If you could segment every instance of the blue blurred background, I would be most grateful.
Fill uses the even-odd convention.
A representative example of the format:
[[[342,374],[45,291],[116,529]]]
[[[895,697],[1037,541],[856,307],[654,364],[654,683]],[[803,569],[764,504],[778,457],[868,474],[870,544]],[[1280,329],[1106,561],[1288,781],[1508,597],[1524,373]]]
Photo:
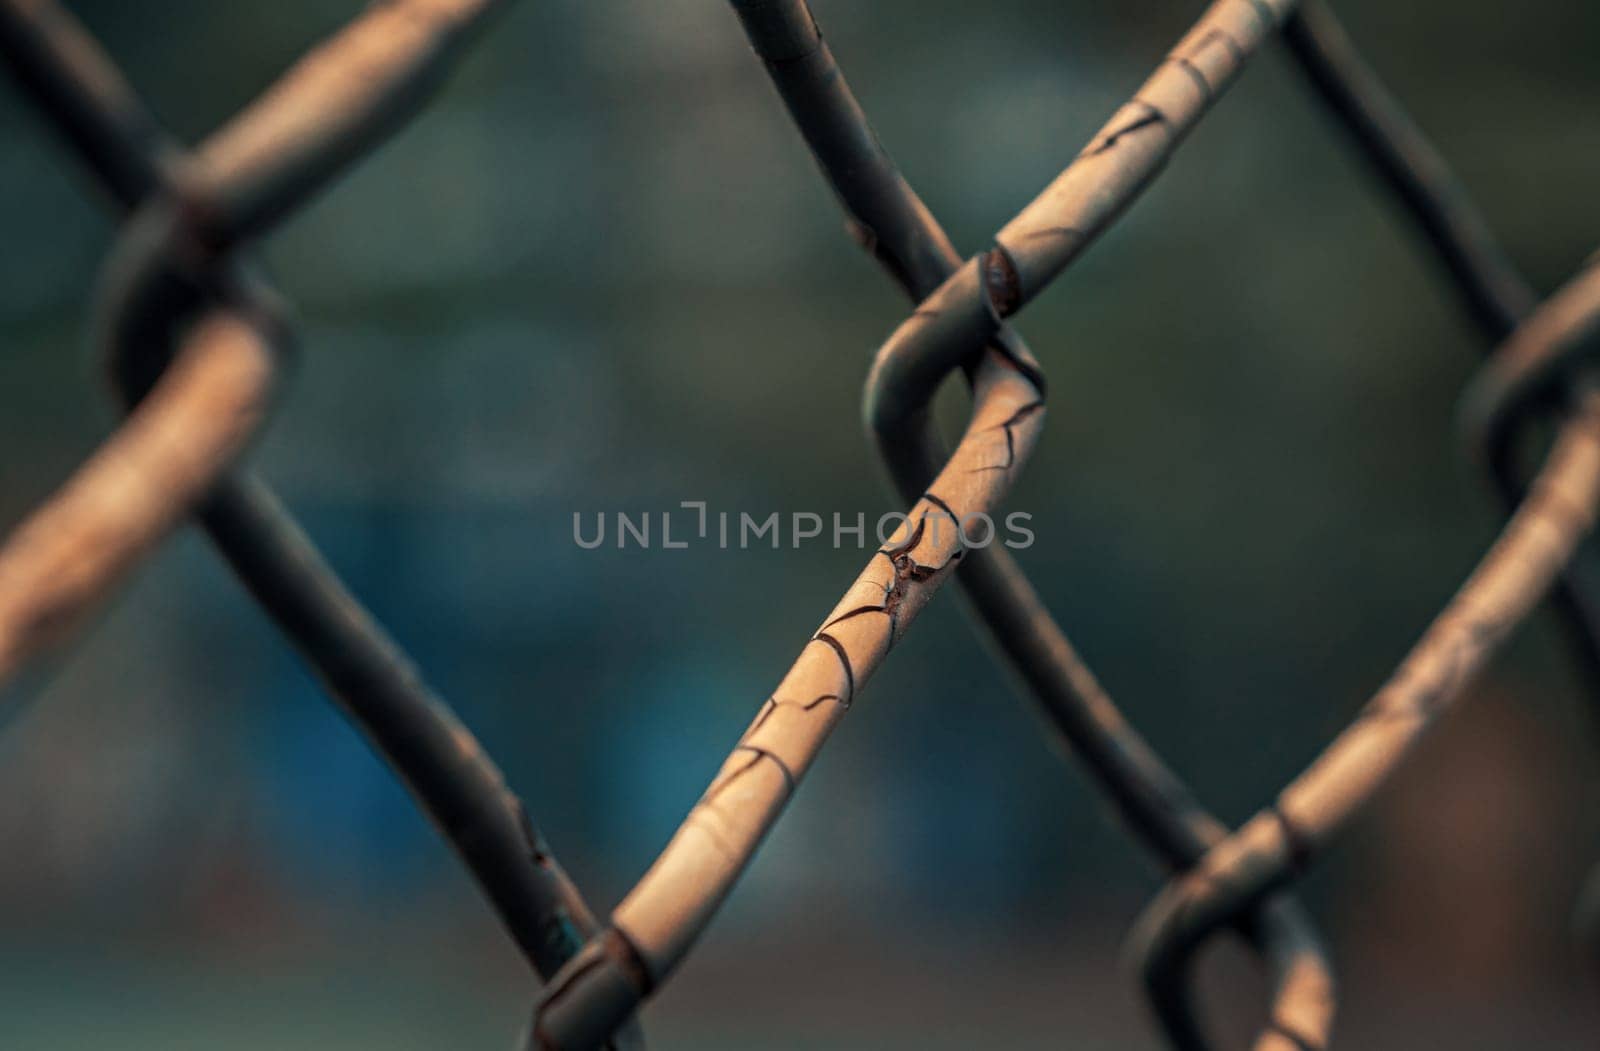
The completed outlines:
[[[610,909],[657,853],[802,643],[865,559],[857,550],[578,550],[572,513],[657,511],[704,499],[715,509],[876,515],[896,508],[856,419],[868,356],[908,308],[854,244],[725,4],[557,0],[513,7],[424,117],[265,244],[265,257],[301,315],[304,353],[287,403],[255,457],[344,575],[482,738],[597,909]],[[1134,720],[1222,818],[1242,820],[1312,758],[1380,682],[1494,536],[1496,509],[1456,444],[1454,401],[1486,348],[1401,220],[1276,48],[1252,65],[1138,206],[1020,319],[1052,380],[1051,421],[1008,507],[1031,512],[1039,542],[1021,558],[1068,631]],[[510,1047],[534,992],[526,970],[453,858],[198,537],[185,531],[163,549],[0,741],[0,1044],[21,1048]],[[659,1047],[1155,1047],[1121,951],[1123,933],[1159,879],[971,633],[953,593],[936,601],[855,706],[711,933],[645,1017]],[[1600,857],[1599,733],[1548,614],[1539,615],[1312,876],[1305,891],[1332,940],[1344,984],[1343,1047],[1592,1047],[1596,983],[1566,931],[1583,871]],[[816,0],[817,15],[886,143],[964,251],[976,250],[1074,155],[1199,14],[1197,2]],[[1370,58],[1455,165],[1520,263],[1549,290],[1600,242],[1599,6],[1560,0],[1401,5],[1352,0],[1336,5]],[[10,90],[0,106],[0,511],[13,524],[67,475],[113,423],[86,347],[86,306],[113,226],[84,173]],[[198,140],[358,4],[81,1],[73,5],[177,133]],[[1243,953],[1221,949],[1203,975],[1223,1031],[1240,1039],[1259,1010],[1260,981]],[[940,411],[958,425],[965,395],[952,383]]]

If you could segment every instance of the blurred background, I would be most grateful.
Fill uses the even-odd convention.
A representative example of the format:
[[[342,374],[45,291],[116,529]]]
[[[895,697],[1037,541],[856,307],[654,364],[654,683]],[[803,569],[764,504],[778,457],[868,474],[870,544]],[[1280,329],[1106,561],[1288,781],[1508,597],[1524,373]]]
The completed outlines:
[[[879,514],[896,508],[857,420],[866,363],[908,306],[853,242],[726,5],[708,1],[559,0],[515,5],[422,118],[263,247],[302,320],[304,354],[285,407],[255,456],[333,562],[485,742],[598,912],[607,911],[645,869],[865,555],[852,549],[577,549],[572,513],[660,511],[694,499],[729,511]],[[1254,62],[1137,207],[1019,320],[1051,378],[1051,421],[1007,508],[1031,512],[1038,542],[1020,557],[1059,619],[1136,724],[1225,821],[1248,817],[1343,727],[1465,575],[1498,527],[1493,500],[1457,447],[1454,402],[1486,348],[1417,242],[1276,47]],[[531,977],[453,857],[194,532],[165,546],[0,740],[0,1041],[10,1048],[510,1048],[531,1004]],[[976,639],[953,592],[936,601],[853,709],[705,941],[645,1016],[661,1048],[1157,1047],[1120,946],[1159,878]],[[1596,981],[1566,933],[1583,872],[1600,857],[1600,730],[1548,612],[1538,615],[1309,879],[1305,889],[1339,963],[1343,1047],[1592,1047]],[[975,251],[1065,165],[1201,12],[1199,2],[815,0],[816,14],[886,144],[965,252]],[[1518,262],[1549,291],[1600,242],[1599,6],[1562,0],[1405,4],[1339,2],[1354,39],[1463,176]],[[0,95],[0,514],[9,527],[60,483],[114,422],[87,345],[86,316],[111,214],[74,160],[8,89]],[[202,138],[358,4],[80,1],[72,5],[179,135]],[[1261,982],[1244,953],[1220,949],[1204,969],[1222,1031],[1239,1040],[1260,1011]],[[966,395],[953,383],[940,409],[958,425]]]

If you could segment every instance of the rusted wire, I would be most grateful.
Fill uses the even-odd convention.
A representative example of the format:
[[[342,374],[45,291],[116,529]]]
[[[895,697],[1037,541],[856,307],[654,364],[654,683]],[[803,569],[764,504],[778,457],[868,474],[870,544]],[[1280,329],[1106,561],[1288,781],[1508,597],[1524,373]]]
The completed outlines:
[[[210,462],[180,498],[138,498],[129,483],[98,482],[97,463],[152,430],[172,465],[189,468],[206,434],[206,420],[162,410],[168,387],[196,369],[187,346],[169,366],[156,348],[188,311],[224,311],[233,282],[218,279],[243,269],[226,247],[264,232],[405,121],[459,54],[461,44],[498,3],[395,2],[377,5],[294,67],[260,100],[190,156],[169,139],[100,49],[65,11],[44,0],[0,0],[0,46],[27,93],[78,151],[115,201],[134,213],[124,228],[106,302],[112,373],[132,415],[103,451],[0,552],[0,601],[37,596],[33,576],[3,574],[8,554],[36,576],[112,545],[148,547],[199,501],[201,523],[243,582],[316,670],[351,719],[394,768],[472,872],[513,938],[544,977],[553,974],[595,928],[593,917],[477,740],[423,682],[413,666],[339,580],[263,482],[248,475],[218,480],[222,465]],[[219,343],[236,358],[241,337],[224,317],[195,325],[189,342]],[[110,588],[103,573],[71,593],[83,606]],[[248,416],[215,397],[203,404],[223,423]],[[136,465],[140,479],[172,473],[153,453]],[[136,529],[126,519],[148,506],[162,513]],[[51,557],[36,556],[35,532],[52,541]]]

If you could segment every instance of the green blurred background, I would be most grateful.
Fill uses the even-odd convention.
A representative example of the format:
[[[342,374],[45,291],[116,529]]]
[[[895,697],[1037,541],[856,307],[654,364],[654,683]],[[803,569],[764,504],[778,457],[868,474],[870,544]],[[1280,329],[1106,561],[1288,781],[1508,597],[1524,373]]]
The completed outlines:
[[[483,739],[593,903],[604,912],[641,874],[865,555],[853,550],[578,550],[572,512],[657,511],[702,498],[715,509],[876,515],[895,508],[857,419],[868,356],[908,307],[855,245],[726,6],[715,1],[559,0],[513,6],[426,115],[263,247],[302,320],[304,353],[288,401],[256,456],[335,563]],[[1031,512],[1039,542],[1021,558],[1060,620],[1133,720],[1223,819],[1241,821],[1310,760],[1378,685],[1495,534],[1495,504],[1456,444],[1454,401],[1486,349],[1416,240],[1276,47],[1250,67],[1140,203],[1019,320],[1052,380],[1051,421],[1007,508]],[[511,1047],[534,992],[525,968],[448,852],[194,533],[168,543],[0,740],[0,1045],[21,1048]],[[864,693],[708,936],[645,1017],[662,1048],[1157,1047],[1120,949],[1126,928],[1159,879],[971,632],[952,593],[936,602]],[[1593,1047],[1596,981],[1566,931],[1583,872],[1600,854],[1595,723],[1548,612],[1526,628],[1306,883],[1343,978],[1342,1047]],[[964,251],[976,251],[1079,150],[1202,10],[1199,3],[816,1],[816,13],[885,142]],[[1450,159],[1540,289],[1552,288],[1600,242],[1599,6],[1562,0],[1412,4],[1338,3],[1357,42]],[[114,226],[83,172],[9,89],[0,96],[0,515],[14,524],[69,473],[113,423],[87,345],[86,308]],[[84,1],[72,4],[177,133],[202,138],[357,4]],[[1241,951],[1219,950],[1202,976],[1223,1031],[1240,1040],[1259,1010],[1261,981]],[[940,408],[958,424],[965,396],[953,383]]]

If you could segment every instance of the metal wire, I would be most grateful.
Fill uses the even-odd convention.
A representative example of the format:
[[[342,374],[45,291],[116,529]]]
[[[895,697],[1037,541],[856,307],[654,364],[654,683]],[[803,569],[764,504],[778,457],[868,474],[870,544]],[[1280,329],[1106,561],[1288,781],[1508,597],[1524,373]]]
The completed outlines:
[[[1271,974],[1272,1002],[1254,1046],[1275,1051],[1326,1047],[1334,1012],[1332,967],[1310,921],[1286,890],[1402,760],[1423,731],[1564,572],[1558,602],[1583,659],[1600,684],[1600,605],[1571,564],[1600,504],[1600,388],[1589,371],[1600,328],[1600,268],[1588,269],[1540,305],[1447,168],[1370,71],[1325,6],[1313,0],[1218,0],[1053,183],[966,262],[887,156],[803,0],[730,0],[751,43],[848,216],[850,230],[917,306],[874,357],[864,396],[867,425],[910,512],[820,625],[665,850],[601,928],[537,834],[492,761],[333,573],[265,483],[235,466],[268,419],[291,341],[284,306],[250,260],[248,246],[411,117],[500,4],[494,0],[386,0],[317,48],[199,148],[188,152],[166,134],[88,34],[51,0],[0,0],[0,52],[22,88],[126,216],[96,303],[96,332],[128,419],[58,492],[0,544],[0,685],[63,644],[160,540],[190,514],[456,849],[536,971],[548,980],[526,1037],[530,1048],[586,1048],[643,1041],[632,1015],[690,951],[843,714],[947,576],[959,578],[976,619],[1027,685],[1056,737],[1075,754],[1172,879],[1137,925],[1134,941],[1157,1016],[1176,1047],[1208,1046],[1187,989],[1188,960],[1215,931],[1234,930],[1248,941]],[[997,507],[1039,440],[1046,414],[1043,369],[1009,322],[1136,200],[1198,120],[1281,25],[1290,53],[1432,246],[1468,311],[1499,349],[1464,399],[1466,431],[1515,511],[1493,548],[1356,722],[1267,808],[1235,832],[1210,816],[1122,716],[1006,550],[966,548],[958,524]],[[971,418],[955,447],[946,447],[928,411],[935,390],[956,369],[971,387]],[[1556,442],[1531,485],[1518,470],[1519,436],[1542,418],[1560,422]]]
[[[1384,88],[1323,2],[1306,2],[1284,25],[1284,39],[1299,67],[1416,224],[1449,276],[1464,307],[1485,337],[1485,350],[1493,350],[1533,308],[1539,298],[1528,281],[1518,272],[1446,163]],[[1510,366],[1497,358],[1490,361],[1475,393],[1464,398],[1464,419],[1472,454],[1483,463],[1508,511],[1520,501],[1527,483],[1511,456],[1517,430],[1540,404],[1562,395],[1566,370],[1559,366],[1501,380],[1489,379]],[[1600,612],[1581,576],[1595,573],[1592,545],[1585,545],[1554,597],[1590,692],[1600,697]],[[1488,391],[1489,384],[1516,382],[1516,392]]]
[[[1353,724],[1268,806],[1206,855],[1192,872],[1169,884],[1138,922],[1133,939],[1150,991],[1166,1015],[1180,1019],[1193,1013],[1182,986],[1186,964],[1204,938],[1246,907],[1296,878],[1376,791],[1514,627],[1530,613],[1594,523],[1596,502],[1600,500],[1600,392],[1589,388],[1581,396],[1529,494],[1484,560]],[[1588,316],[1600,310],[1600,281],[1592,271],[1551,301],[1557,308],[1580,306]],[[1174,1027],[1179,1031],[1198,1030],[1191,1020]]]
[[[1034,699],[1068,751],[1078,755],[1133,831],[1171,871],[1186,870],[1226,832],[1128,723],[1065,636],[1008,551],[992,546],[970,551],[957,573],[975,614],[995,645],[1032,691]],[[915,302],[960,268],[960,256],[882,149],[803,1],[773,3],[733,3],[754,46],[851,220],[851,229]],[[1324,1042],[1332,1020],[1333,978],[1319,941],[1299,906],[1283,900],[1256,912],[1241,925],[1271,970],[1275,1002],[1260,1046],[1277,1046],[1285,1041]],[[880,450],[904,498],[914,501],[948,456],[932,423],[925,396],[918,413],[876,433]],[[1012,347],[1009,358],[1031,358],[1010,326],[1002,326],[995,339]]]
[[[25,91],[75,148],[117,204],[130,211],[101,303],[113,381],[132,414],[103,449],[0,547],[0,669],[11,673],[106,595],[134,560],[192,511],[241,580],[308,660],[349,716],[396,771],[470,869],[509,932],[541,975],[551,976],[595,928],[593,917],[486,753],[343,585],[261,480],[224,473],[262,417],[257,405],[210,376],[247,351],[283,343],[279,322],[225,309],[248,288],[252,304],[271,300],[259,278],[244,278],[235,247],[296,208],[415,111],[495,3],[400,0],[375,6],[285,74],[261,99],[190,155],[170,141],[97,45],[65,11],[44,0],[0,0],[0,48]],[[190,316],[198,316],[169,365],[167,347]],[[220,362],[190,362],[203,351]],[[93,573],[62,571],[88,563]]]

